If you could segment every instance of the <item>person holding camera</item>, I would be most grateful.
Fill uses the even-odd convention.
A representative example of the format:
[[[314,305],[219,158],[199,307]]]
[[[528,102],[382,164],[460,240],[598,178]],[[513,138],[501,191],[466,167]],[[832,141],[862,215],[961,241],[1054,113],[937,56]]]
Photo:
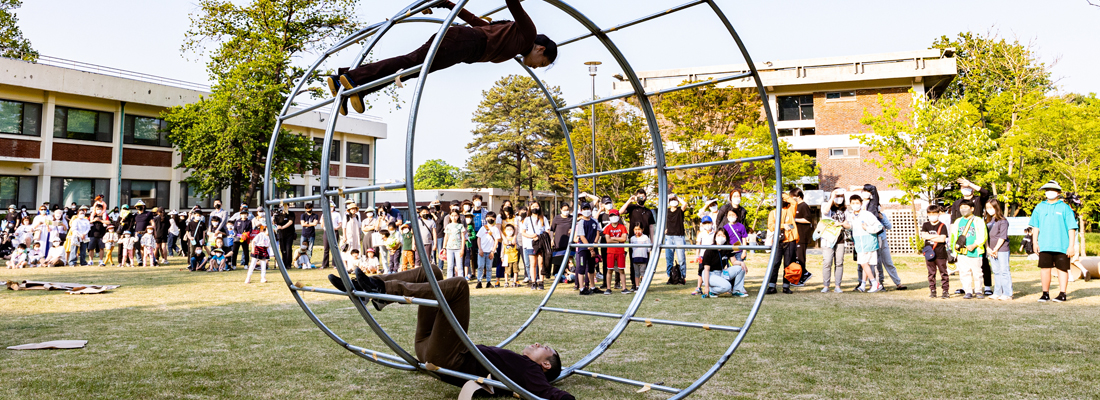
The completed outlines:
[[[959,206],[961,217],[954,221],[950,230],[950,237],[948,242],[952,247],[952,253],[956,258],[956,263],[965,299],[979,298],[984,299],[982,291],[982,260],[987,239],[987,229],[985,223],[980,217],[973,215],[975,205],[972,201],[963,199]]]

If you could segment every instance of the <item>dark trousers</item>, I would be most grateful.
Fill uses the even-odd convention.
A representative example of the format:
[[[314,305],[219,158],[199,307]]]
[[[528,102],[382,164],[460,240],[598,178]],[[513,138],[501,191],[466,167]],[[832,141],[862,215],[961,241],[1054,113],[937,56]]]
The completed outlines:
[[[784,242],[779,244],[779,254],[776,255],[775,260],[772,266],[772,275],[771,284],[774,285],[777,283],[779,277],[783,275],[783,267],[797,261],[796,254],[797,246],[797,242]],[[789,284],[798,282],[790,282],[784,277],[783,279],[784,287],[789,286]]]
[[[279,238],[279,243],[280,251],[282,259],[284,265],[292,266],[294,261],[293,255],[293,251],[294,243],[296,238],[291,235],[281,235]]]
[[[930,261],[926,260],[926,264],[928,276],[929,287],[933,296],[936,294],[936,276],[937,272],[940,274],[942,283],[942,293],[946,294],[949,293],[949,278],[947,270],[947,259],[935,259]]]
[[[238,240],[234,242],[231,250],[232,254],[229,259],[230,261],[229,263],[234,266],[238,265],[236,260],[239,254],[241,258],[241,265],[248,265],[249,261],[249,241],[244,241]]]
[[[982,257],[982,264],[981,269],[983,276],[983,282],[985,287],[993,287],[991,265],[989,261],[989,257]],[[974,289],[977,291],[977,288]]]
[[[468,349],[462,344],[457,333],[452,327],[442,312],[437,307],[419,306],[414,344],[416,356],[421,362],[430,363],[448,369],[460,369],[465,361]],[[435,299],[424,268],[416,268],[407,271],[386,275],[375,276],[385,282],[385,290],[387,294],[428,299]],[[464,331],[468,330],[470,309],[469,285],[464,277],[455,277],[444,280],[442,271],[437,268],[431,268],[452,311]]]
[[[323,254],[321,268],[328,268],[330,261],[330,248],[329,244],[327,240],[327,233],[322,233],[322,239]],[[383,269],[387,268],[386,260],[380,260],[382,270]],[[376,247],[376,254],[381,254],[377,249]],[[339,239],[339,231],[336,231],[337,236]]]
[[[450,27],[444,36],[429,72],[445,69],[460,63],[476,63],[485,52],[487,37],[479,30],[468,27]],[[357,85],[363,85],[396,73],[400,70],[412,68],[423,64],[434,36],[411,53],[363,65],[351,70],[344,68],[339,69],[339,73],[345,74]],[[360,93],[364,95],[383,89],[391,83],[387,83]],[[419,73],[408,75],[405,80],[417,78]]]
[[[605,289],[609,287],[608,284],[607,261],[607,248],[600,248],[599,253],[603,262],[601,262],[599,267],[604,277],[604,280],[601,289]]]

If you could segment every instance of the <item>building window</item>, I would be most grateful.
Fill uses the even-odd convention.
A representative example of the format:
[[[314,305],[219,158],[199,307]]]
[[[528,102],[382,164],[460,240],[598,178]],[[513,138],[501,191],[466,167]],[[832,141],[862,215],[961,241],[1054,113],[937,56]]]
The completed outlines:
[[[180,182],[180,194],[181,196],[180,200],[181,208],[189,209],[197,205],[198,206],[205,209],[212,208],[212,199],[208,197],[204,197],[195,190],[195,187],[185,182]]]
[[[815,128],[801,128],[799,134],[801,136],[809,136],[816,135],[816,131]]]
[[[135,205],[139,199],[145,204],[147,209],[155,207],[168,208],[170,199],[169,181],[130,180],[124,179],[121,181],[122,203],[125,204]]]
[[[369,145],[349,142],[347,146],[347,157],[346,162],[356,164],[369,164]]]
[[[840,92],[830,92],[826,93],[826,100],[839,100],[843,99],[848,100],[854,100],[855,95],[855,91],[844,91]]]
[[[92,202],[96,195],[104,195],[104,201],[109,202],[110,183],[110,179],[93,179],[61,178],[55,177],[51,179],[51,196],[50,201],[52,204],[64,206],[75,202],[77,205],[87,205],[91,206]]]
[[[125,144],[133,144],[166,147],[171,147],[168,141],[167,134],[167,124],[163,119],[130,115],[126,115],[124,127],[124,135],[123,139]]]
[[[330,155],[330,161],[335,162],[339,162],[341,158],[341,142],[338,140],[334,140],[331,142]],[[321,147],[323,143],[323,138],[314,138],[315,145],[314,149],[317,151],[321,151]]]
[[[59,138],[107,142],[112,142],[113,113],[87,110],[57,106],[55,110],[54,127],[54,137]]]
[[[0,133],[33,136],[40,136],[41,104],[4,100],[0,100]]]
[[[814,120],[813,109],[813,95],[799,95],[797,96],[779,96],[777,99],[779,110],[779,121],[805,120]]]
[[[305,187],[302,185],[285,185],[277,188],[274,198],[279,199],[285,199],[297,197],[305,197]]]
[[[830,158],[850,158],[859,157],[859,150],[856,148],[833,148],[829,150]]]
[[[794,136],[794,130],[790,129],[779,129],[778,132],[778,136],[781,137],[789,137]]]
[[[36,207],[37,183],[37,177],[33,176],[0,176],[0,206],[6,205],[25,206],[31,209]]]

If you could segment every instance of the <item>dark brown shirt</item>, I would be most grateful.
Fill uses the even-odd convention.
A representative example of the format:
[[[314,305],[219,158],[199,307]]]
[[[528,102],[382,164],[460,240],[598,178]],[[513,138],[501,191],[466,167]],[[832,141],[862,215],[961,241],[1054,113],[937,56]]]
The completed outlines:
[[[515,56],[528,54],[534,46],[534,41],[537,35],[537,31],[533,22],[520,5],[520,0],[506,0],[506,4],[515,22],[492,24],[463,9],[458,16],[471,26],[483,32],[487,38],[485,51],[479,62],[485,62],[500,63],[512,60]]]

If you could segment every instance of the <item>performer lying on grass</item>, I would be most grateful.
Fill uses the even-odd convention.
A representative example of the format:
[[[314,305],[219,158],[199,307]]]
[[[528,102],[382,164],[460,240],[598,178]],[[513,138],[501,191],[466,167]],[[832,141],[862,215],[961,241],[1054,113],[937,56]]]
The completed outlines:
[[[476,346],[485,357],[515,382],[537,396],[553,400],[575,400],[572,395],[550,385],[549,381],[557,377],[561,371],[561,361],[556,351],[547,346],[536,343],[524,348],[521,355],[503,348],[480,345]],[[415,337],[415,353],[421,362],[481,377],[489,375],[488,371],[470,354],[444,315],[437,307],[419,306]],[[353,282],[357,291],[429,299],[435,299],[423,267],[386,275],[367,276],[360,270],[356,269]],[[469,285],[465,277],[456,277],[444,280],[442,271],[437,268],[431,268],[452,311],[464,330],[468,330],[470,309]],[[330,274],[328,278],[333,286],[342,291],[346,290],[341,278]],[[465,384],[464,380],[440,374],[441,378],[446,382],[460,387]],[[372,300],[374,307],[380,311],[388,302]],[[510,392],[497,390],[495,394],[511,396]]]
[[[490,23],[463,9],[457,16],[470,25],[448,27],[429,72],[445,69],[460,63],[474,63],[485,62],[500,63],[512,60],[515,56],[523,56],[523,63],[531,68],[545,67],[553,63],[557,56],[557,44],[545,35],[538,34],[535,25],[522,8],[519,0],[506,0],[506,5],[516,21],[498,21]],[[423,45],[409,54],[359,66],[354,69],[340,68],[337,75],[325,78],[333,97],[337,94],[337,82],[347,90],[363,84],[369,83],[403,70],[423,64],[434,36]],[[365,111],[363,97],[390,85],[386,84],[350,96],[351,107],[359,114]],[[453,9],[454,3],[447,1],[434,7]],[[341,103],[340,114],[347,115],[346,105]],[[411,79],[418,77],[419,72],[405,77]]]

